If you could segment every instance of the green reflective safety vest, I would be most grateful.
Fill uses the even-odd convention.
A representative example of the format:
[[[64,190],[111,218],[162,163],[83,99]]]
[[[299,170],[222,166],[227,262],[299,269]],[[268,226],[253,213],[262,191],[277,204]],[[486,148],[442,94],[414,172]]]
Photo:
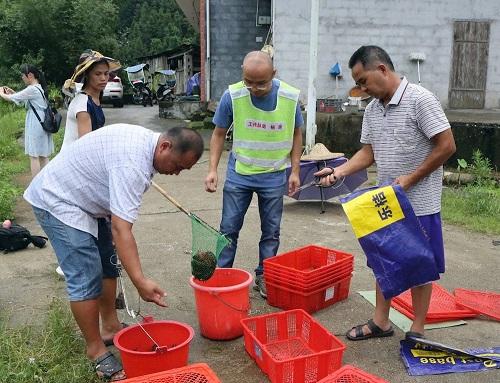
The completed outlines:
[[[281,80],[277,94],[277,103],[274,111],[264,111],[255,107],[252,102],[250,93],[242,81],[229,86],[229,90],[232,101],[233,113],[233,145],[232,149],[236,162],[235,171],[243,175],[249,175],[272,172],[285,169],[290,160],[290,154],[293,144],[296,108],[300,91]]]

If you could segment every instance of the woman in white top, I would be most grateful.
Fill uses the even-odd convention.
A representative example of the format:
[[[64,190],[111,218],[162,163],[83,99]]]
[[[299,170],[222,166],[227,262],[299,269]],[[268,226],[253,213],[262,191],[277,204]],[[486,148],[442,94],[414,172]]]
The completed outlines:
[[[44,131],[31,106],[35,109],[42,122],[44,118],[44,111],[47,106],[47,90],[45,79],[42,72],[32,65],[23,64],[21,67],[21,77],[27,87],[21,91],[17,92],[6,86],[0,88],[0,97],[8,101],[11,101],[19,105],[23,103],[27,110],[25,122],[25,132],[24,136],[25,148],[25,152],[30,158],[32,178],[48,163],[49,157],[54,151],[54,147],[52,135]]]
[[[64,140],[61,150],[62,150],[82,136],[92,131],[102,127],[105,123],[105,119],[100,100],[103,91],[106,86],[109,76],[110,70],[118,70],[119,64],[115,60],[105,57],[94,51],[87,51],[82,54],[72,79],[68,85],[72,86],[74,81],[83,83],[81,91],[76,94],[69,106],[66,120]]]

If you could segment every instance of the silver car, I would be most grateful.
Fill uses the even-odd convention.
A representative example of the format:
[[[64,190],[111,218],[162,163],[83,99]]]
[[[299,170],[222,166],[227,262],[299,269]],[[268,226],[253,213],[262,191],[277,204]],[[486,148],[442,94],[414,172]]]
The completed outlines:
[[[103,92],[102,103],[112,103],[116,107],[123,107],[124,103],[123,102],[123,87],[122,82],[119,76],[110,76],[110,77]]]
[[[114,105],[112,106],[121,108],[124,104],[123,99],[123,85],[121,80],[119,76],[110,74],[110,76],[102,95],[102,103],[109,103]],[[81,91],[83,84],[81,83],[75,83],[75,88],[77,93]],[[65,104],[69,104],[72,98],[70,95],[71,99],[65,100]]]

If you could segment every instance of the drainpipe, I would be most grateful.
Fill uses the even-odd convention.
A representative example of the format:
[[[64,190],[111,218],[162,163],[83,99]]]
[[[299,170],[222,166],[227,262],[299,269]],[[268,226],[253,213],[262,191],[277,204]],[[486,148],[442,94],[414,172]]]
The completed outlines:
[[[210,62],[211,58],[210,51],[210,9],[209,4],[210,0],[206,0],[206,8],[205,6],[206,13],[205,18],[206,16],[206,59],[205,63],[206,91],[205,89],[206,97],[206,101],[210,101],[211,97],[211,66]]]
[[[317,58],[318,36],[319,10],[319,0],[311,0],[310,33],[309,67],[308,76],[308,87],[307,110],[306,139],[306,144],[305,151],[307,155],[314,145],[315,143],[315,137],[317,129],[316,120],[316,90],[315,85],[317,73]]]
[[[199,7],[199,16],[200,50],[200,98],[202,102],[207,101],[206,94],[206,88],[205,84],[206,74],[205,66],[206,58],[206,37],[205,33],[206,29],[205,8],[206,7],[205,0],[200,0]]]
[[[275,33],[275,18],[276,8],[276,4],[274,0],[271,0],[271,9],[272,25],[271,23],[272,30],[272,34],[273,38],[275,36],[274,31]],[[273,42],[273,47],[274,45],[274,40]]]

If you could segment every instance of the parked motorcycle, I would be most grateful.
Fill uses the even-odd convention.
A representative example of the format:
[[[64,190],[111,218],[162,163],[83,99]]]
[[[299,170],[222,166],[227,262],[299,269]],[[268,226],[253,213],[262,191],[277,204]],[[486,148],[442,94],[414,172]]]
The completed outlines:
[[[156,83],[156,87],[155,94],[157,101],[173,101],[175,98],[176,74],[174,70],[167,69],[169,70],[157,70],[154,75],[155,78],[154,83]]]
[[[149,73],[149,64],[140,64],[125,68],[127,75],[129,81],[132,86],[133,90],[133,103],[140,105],[142,104],[145,108],[148,104],[153,107],[153,93],[149,87],[149,85],[151,82],[151,76]]]

